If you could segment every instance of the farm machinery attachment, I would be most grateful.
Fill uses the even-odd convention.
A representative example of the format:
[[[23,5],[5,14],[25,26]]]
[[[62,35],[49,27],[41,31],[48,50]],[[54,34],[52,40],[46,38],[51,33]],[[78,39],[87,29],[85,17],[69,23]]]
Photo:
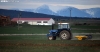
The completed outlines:
[[[84,35],[79,35],[74,37],[77,38],[79,40],[83,40],[92,39],[92,35],[88,35],[82,36]]]

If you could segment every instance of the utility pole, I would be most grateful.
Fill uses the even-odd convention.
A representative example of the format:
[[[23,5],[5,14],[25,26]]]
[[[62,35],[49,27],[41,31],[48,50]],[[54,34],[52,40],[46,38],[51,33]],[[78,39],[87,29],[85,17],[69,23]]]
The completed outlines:
[[[70,24],[71,22],[71,12],[72,8],[68,9],[70,10]]]
[[[18,15],[18,31],[19,29],[19,20],[21,16],[21,11]]]

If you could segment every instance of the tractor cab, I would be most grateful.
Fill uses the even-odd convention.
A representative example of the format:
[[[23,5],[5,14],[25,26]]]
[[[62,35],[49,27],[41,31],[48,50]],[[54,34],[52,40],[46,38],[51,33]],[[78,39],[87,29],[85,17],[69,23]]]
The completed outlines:
[[[70,29],[69,23],[58,23],[58,29]]]
[[[59,38],[63,40],[67,40],[71,39],[71,35],[69,23],[58,23],[58,29],[54,29],[54,25],[52,25],[52,30],[49,31],[49,34],[47,34],[48,39],[51,40],[56,40],[56,37],[61,37]]]

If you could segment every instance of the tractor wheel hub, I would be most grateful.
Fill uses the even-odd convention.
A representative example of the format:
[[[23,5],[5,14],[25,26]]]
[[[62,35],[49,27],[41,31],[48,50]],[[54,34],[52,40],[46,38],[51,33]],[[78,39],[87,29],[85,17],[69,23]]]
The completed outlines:
[[[64,33],[60,36],[64,39],[68,38],[67,37],[67,34],[65,33]]]

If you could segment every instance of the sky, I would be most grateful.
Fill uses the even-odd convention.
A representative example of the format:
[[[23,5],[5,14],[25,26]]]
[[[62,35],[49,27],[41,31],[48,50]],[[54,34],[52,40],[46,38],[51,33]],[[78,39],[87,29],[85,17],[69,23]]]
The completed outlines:
[[[42,5],[48,5],[50,9],[55,10],[57,10],[66,6],[70,6],[75,7],[79,9],[86,9],[91,8],[100,7],[100,0],[0,0],[0,8],[5,9],[9,9],[13,8],[20,9],[34,9]]]

